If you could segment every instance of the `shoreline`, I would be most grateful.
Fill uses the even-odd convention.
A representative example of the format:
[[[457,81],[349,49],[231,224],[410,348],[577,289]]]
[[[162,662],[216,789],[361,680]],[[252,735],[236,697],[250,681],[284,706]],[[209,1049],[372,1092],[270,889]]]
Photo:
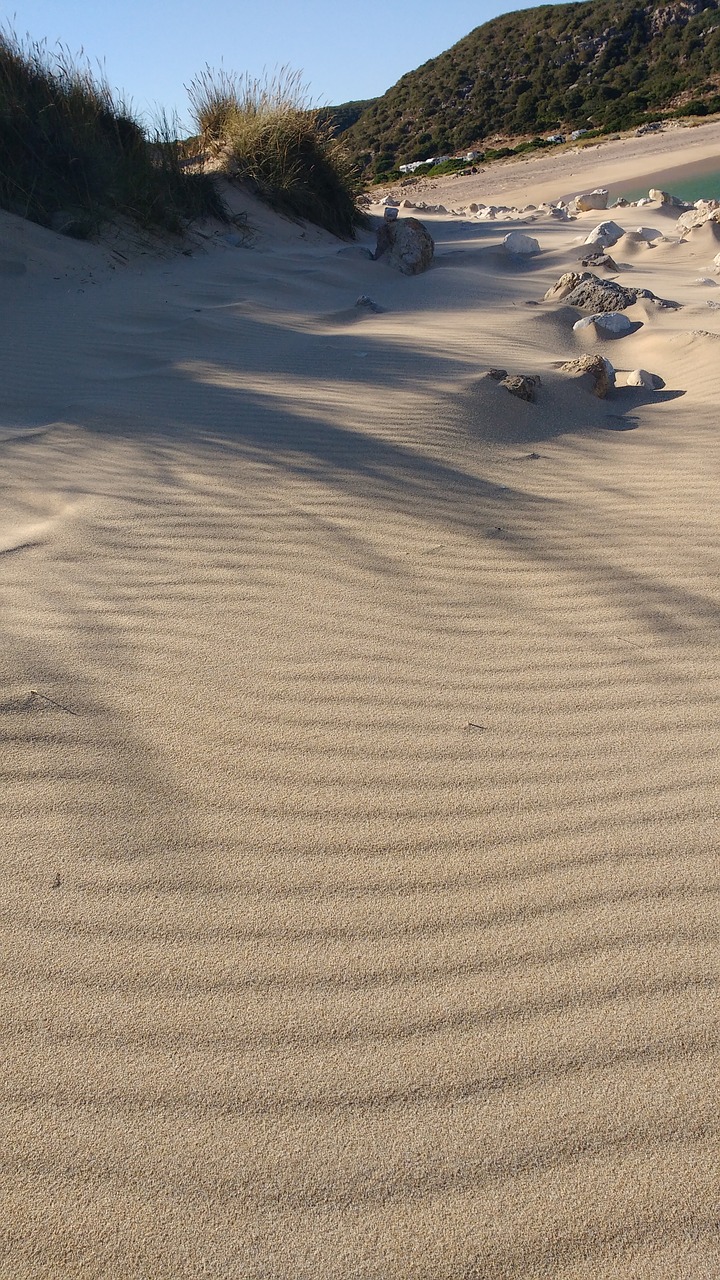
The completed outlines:
[[[720,169],[720,119],[702,125],[673,128],[638,138],[633,134],[614,140],[600,140],[585,147],[513,158],[495,162],[474,175],[399,182],[372,189],[369,194],[378,198],[391,192],[401,198],[420,198],[449,206],[470,203],[502,203],[520,205],[565,199],[598,186],[606,186],[620,195],[623,186],[629,189],[647,181],[649,188],[654,177],[670,180],[697,167],[700,172]]]

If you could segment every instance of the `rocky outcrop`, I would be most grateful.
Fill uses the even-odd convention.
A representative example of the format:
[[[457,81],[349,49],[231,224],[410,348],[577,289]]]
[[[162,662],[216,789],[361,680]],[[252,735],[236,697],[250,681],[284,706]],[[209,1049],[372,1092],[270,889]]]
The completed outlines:
[[[434,242],[427,228],[417,219],[410,217],[391,222],[383,222],[378,231],[374,260],[382,258],[386,264],[407,275],[418,274],[428,269],[434,256]]]

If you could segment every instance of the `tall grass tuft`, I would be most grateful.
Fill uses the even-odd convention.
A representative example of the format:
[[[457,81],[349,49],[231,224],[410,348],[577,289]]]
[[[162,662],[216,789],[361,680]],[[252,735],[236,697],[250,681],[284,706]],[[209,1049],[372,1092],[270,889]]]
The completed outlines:
[[[361,216],[355,202],[355,172],[344,145],[333,135],[332,121],[310,107],[308,91],[299,74],[286,68],[261,80],[207,68],[188,85],[190,104],[204,150],[214,156],[225,173],[247,182],[264,200],[281,212],[308,220],[340,236],[352,236]]]
[[[63,47],[51,52],[44,43],[23,43],[11,32],[0,32],[0,206],[44,225],[62,225],[73,235],[91,235],[107,220],[121,213],[145,227],[180,232],[194,219],[212,215],[226,218],[224,207],[210,175],[185,171],[181,146],[173,139],[170,124],[162,118],[150,137],[126,107],[116,102],[106,81],[72,58]]]

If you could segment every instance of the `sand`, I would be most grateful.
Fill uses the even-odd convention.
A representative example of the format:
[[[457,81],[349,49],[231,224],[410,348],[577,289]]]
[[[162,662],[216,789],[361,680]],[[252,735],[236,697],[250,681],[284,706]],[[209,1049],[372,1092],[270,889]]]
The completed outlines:
[[[148,245],[82,246],[3,215],[2,506],[0,528],[4,1046],[1,1276],[109,1280],[535,1280],[711,1280],[718,1275],[718,616],[720,313],[706,307],[712,243],[703,234],[675,244],[672,219],[659,208],[615,214],[625,227],[657,226],[671,238],[651,249],[621,241],[619,279],[684,304],[679,311],[635,303],[630,337],[594,343],[571,329],[578,312],[540,301],[601,215],[528,225],[543,252],[523,266],[498,247],[510,223],[428,216],[437,254],[429,272],[409,279],[364,255],[371,234],[350,247],[252,208],[253,246],[197,237],[190,257]],[[593,348],[618,368],[617,391],[601,402],[556,365]],[[480,374],[492,365],[542,377],[536,404],[525,404]],[[622,385],[639,365],[664,379],[659,392]],[[590,184],[608,179],[601,152]],[[384,310],[354,307],[366,293]]]

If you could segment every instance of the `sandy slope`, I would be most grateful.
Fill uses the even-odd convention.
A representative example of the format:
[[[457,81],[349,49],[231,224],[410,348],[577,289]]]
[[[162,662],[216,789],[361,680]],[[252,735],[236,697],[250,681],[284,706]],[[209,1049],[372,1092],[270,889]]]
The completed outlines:
[[[535,222],[544,254],[521,269],[496,248],[507,227],[433,218],[437,260],[428,274],[409,280],[322,235],[266,221],[254,250],[214,244],[190,258],[118,260],[5,219],[1,515],[4,963],[5,968],[3,1278],[86,1276],[96,1280],[500,1280],[708,1280],[719,1275],[717,1085],[718,519],[720,318],[694,283],[712,256],[702,236],[629,255],[620,277],[686,304],[682,311],[633,310],[643,327],[605,349],[621,372],[643,364],[666,381],[661,393],[622,388],[602,403],[553,367],[584,348],[563,306],[530,306],[577,256],[576,238],[594,225],[592,216],[567,228]],[[543,377],[537,405],[525,405],[477,375],[493,364]],[[378,315],[353,307],[364,292],[386,309]]]

